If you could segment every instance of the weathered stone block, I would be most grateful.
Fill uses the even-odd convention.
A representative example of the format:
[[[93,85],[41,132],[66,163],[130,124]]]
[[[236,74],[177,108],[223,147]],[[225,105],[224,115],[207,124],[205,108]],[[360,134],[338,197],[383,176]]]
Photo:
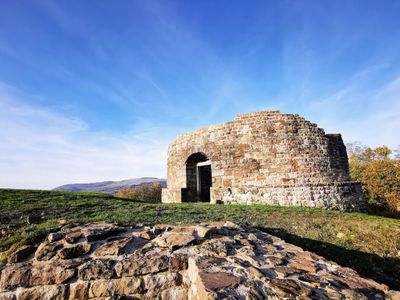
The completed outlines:
[[[76,267],[80,264],[75,262],[69,261],[54,261],[48,264],[45,263],[37,264],[31,269],[31,274],[29,282],[30,286],[43,285],[59,284],[63,283],[76,276]]]
[[[125,238],[120,240],[114,241],[109,242],[104,244],[95,250],[93,254],[95,256],[101,257],[102,256],[107,256],[111,255],[112,256],[122,254],[123,251],[128,244],[132,242],[134,238],[130,237],[131,238]]]
[[[169,261],[169,270],[172,272],[176,272],[180,271],[185,270],[188,268],[188,255],[186,254],[174,254],[176,255],[172,255]]]
[[[84,300],[88,299],[90,282],[76,282],[69,285],[69,299],[72,300]]]
[[[66,295],[66,287],[63,285],[52,285],[48,286],[42,286],[34,287],[27,289],[23,289],[17,292],[17,300],[40,300],[45,299],[60,300],[64,300]]]
[[[139,294],[143,292],[143,281],[141,278],[135,277],[125,277],[118,279],[114,279],[110,281],[110,289],[112,289],[117,296],[121,296],[133,294]]]
[[[113,278],[114,274],[114,262],[110,260],[103,260],[97,259],[99,260],[93,260],[86,263],[80,266],[78,270],[78,278],[81,280],[108,279]]]
[[[25,287],[29,287],[29,282],[31,275],[31,264],[25,263],[20,264],[12,265],[6,267],[1,271],[0,282],[0,291],[5,291],[14,289],[20,286]]]
[[[62,244],[58,242],[52,243],[46,241],[46,242],[41,243],[35,253],[35,258],[40,261],[45,261],[49,260],[57,254],[57,251],[63,248]]]
[[[160,250],[158,247],[144,254],[139,253],[135,253],[120,261],[116,263],[115,268],[116,275],[119,277],[133,276],[138,275],[143,275],[151,273],[156,273],[162,271],[167,270],[169,266],[169,260],[168,251],[164,250]]]
[[[35,252],[36,248],[36,247],[29,245],[24,245],[11,254],[8,259],[8,263],[16,263],[21,262],[26,259],[32,254]]]
[[[91,244],[85,243],[79,243],[81,244],[76,244],[72,246],[66,247],[60,250],[58,254],[58,256],[62,259],[70,259],[79,257],[84,255],[90,252],[91,248]]]

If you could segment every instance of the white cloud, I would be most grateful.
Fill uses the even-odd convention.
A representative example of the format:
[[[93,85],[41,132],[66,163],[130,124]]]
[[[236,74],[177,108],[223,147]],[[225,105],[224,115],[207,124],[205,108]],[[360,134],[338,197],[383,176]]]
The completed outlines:
[[[160,128],[148,126],[140,126],[122,135],[102,132],[94,132],[90,130],[88,124],[78,118],[67,116],[62,113],[28,103],[32,101],[31,97],[1,83],[0,86],[0,187],[25,188],[53,188],[61,184],[79,182],[89,182],[105,180],[115,180],[145,176],[165,177],[166,171],[166,156],[168,144],[175,134],[167,128]]]

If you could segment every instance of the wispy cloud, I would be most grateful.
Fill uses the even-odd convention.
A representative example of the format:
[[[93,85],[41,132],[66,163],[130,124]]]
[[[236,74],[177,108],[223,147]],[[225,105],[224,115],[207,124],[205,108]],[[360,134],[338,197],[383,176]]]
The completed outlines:
[[[371,146],[386,145],[396,149],[400,144],[400,132],[396,129],[400,128],[400,77],[391,78],[384,81],[379,81],[379,77],[388,65],[383,63],[382,65],[371,66],[357,73],[353,76],[343,85],[337,90],[330,95],[320,100],[317,99],[308,103],[307,111],[320,126],[331,132],[338,132],[342,133],[344,138],[347,142],[358,141]]]
[[[154,126],[141,126],[119,135],[102,132],[92,132],[84,121],[38,106],[27,104],[25,97],[30,97],[11,87],[1,84],[0,89],[0,138],[1,142],[0,147],[0,187],[29,188],[52,188],[58,185],[73,182],[86,182],[96,180],[114,180],[144,176],[152,176],[165,177],[167,145],[174,135],[165,128],[161,129]]]

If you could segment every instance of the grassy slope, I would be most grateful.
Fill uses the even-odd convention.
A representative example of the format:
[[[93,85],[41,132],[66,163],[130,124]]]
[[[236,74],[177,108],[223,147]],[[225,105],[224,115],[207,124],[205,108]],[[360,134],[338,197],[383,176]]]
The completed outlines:
[[[147,224],[156,223],[189,223],[225,220],[241,223],[248,223],[261,229],[281,237],[308,250],[313,251],[346,266],[353,267],[361,274],[390,285],[394,289],[400,290],[400,220],[357,213],[345,213],[313,209],[255,205],[251,206],[230,205],[225,206],[195,203],[175,204],[153,204],[128,201],[97,193],[76,193],[47,191],[7,190],[0,190],[0,252],[0,259],[4,261],[8,253],[23,243],[41,238],[50,231],[68,223],[82,223],[102,220],[126,224],[141,223]],[[11,231],[8,235],[5,230]]]

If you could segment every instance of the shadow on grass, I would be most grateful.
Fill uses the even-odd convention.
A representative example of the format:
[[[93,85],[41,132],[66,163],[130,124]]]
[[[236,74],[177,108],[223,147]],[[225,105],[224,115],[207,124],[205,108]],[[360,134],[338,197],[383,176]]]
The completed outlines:
[[[316,253],[345,267],[349,267],[357,271],[361,276],[370,278],[380,283],[388,285],[390,289],[400,290],[400,259],[392,258],[387,258],[372,254],[359,251],[346,249],[342,247],[328,243],[301,237],[290,233],[283,229],[261,227],[257,227],[258,229],[281,238],[288,242],[301,247],[305,250]]]
[[[393,212],[386,210],[372,210],[371,208],[371,210],[367,212],[370,216],[371,215],[388,218],[396,219],[400,219],[400,212]]]

